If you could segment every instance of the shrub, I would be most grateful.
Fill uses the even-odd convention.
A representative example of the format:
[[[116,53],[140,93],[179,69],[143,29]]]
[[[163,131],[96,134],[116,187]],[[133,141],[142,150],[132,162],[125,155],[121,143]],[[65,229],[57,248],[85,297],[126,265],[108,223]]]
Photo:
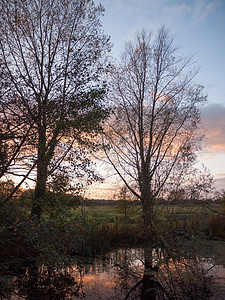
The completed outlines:
[[[212,235],[216,237],[225,239],[225,216],[220,214],[216,215],[211,216],[209,223],[209,230]]]

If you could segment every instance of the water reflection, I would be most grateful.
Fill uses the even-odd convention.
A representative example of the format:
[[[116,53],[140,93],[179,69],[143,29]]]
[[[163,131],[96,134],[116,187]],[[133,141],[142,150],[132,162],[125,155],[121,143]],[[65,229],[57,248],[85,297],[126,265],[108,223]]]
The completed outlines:
[[[225,268],[221,265],[215,265],[213,260],[196,257],[192,257],[188,259],[183,257],[173,257],[162,250],[148,247],[144,249],[119,249],[97,258],[86,261],[77,258],[72,267],[65,267],[60,270],[50,270],[45,267],[39,267],[32,262],[21,269],[21,273],[18,272],[13,281],[14,287],[13,292],[11,289],[11,299],[77,299],[98,300],[140,299],[147,300],[158,299],[224,299],[225,289]],[[6,298],[0,296],[1,300]]]
[[[197,258],[186,259],[182,257],[174,259],[163,254],[161,249],[154,249],[148,248],[146,249],[121,249],[110,253],[106,256],[95,260],[91,265],[84,265],[80,274],[79,280],[82,282],[84,294],[83,299],[160,299],[224,299],[225,283],[225,279],[220,279],[220,289],[217,283],[215,275],[216,268],[208,265],[208,261],[201,261]],[[78,266],[73,266],[73,276],[77,276]]]
[[[75,299],[81,294],[80,287],[73,276],[71,276],[71,273],[64,270],[62,271],[49,269],[43,266],[38,268],[36,261],[24,261],[15,267],[13,263],[7,268],[7,273],[2,274],[0,287],[0,299],[11,299],[15,300],[20,299],[35,300],[39,299],[43,300],[58,299],[67,299],[64,297],[75,297]]]

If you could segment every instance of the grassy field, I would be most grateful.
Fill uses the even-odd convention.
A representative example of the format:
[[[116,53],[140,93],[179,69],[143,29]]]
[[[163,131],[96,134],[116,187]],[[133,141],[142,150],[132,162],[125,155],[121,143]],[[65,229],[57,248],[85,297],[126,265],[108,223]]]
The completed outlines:
[[[171,219],[177,220],[190,219],[197,219],[202,222],[208,220],[212,215],[216,215],[222,211],[222,206],[218,204],[212,203],[205,206],[201,205],[159,205],[156,209],[156,214],[159,218],[164,220]],[[100,222],[104,222],[111,223],[123,221],[125,218],[125,214],[123,210],[119,211],[119,209],[114,206],[104,205],[106,206],[96,205],[98,206],[80,206],[75,210],[71,209],[70,211],[74,216],[79,217],[83,216],[89,220],[93,220],[94,219]],[[141,217],[141,205],[136,205],[135,211],[129,214],[128,221],[130,223],[136,223]]]

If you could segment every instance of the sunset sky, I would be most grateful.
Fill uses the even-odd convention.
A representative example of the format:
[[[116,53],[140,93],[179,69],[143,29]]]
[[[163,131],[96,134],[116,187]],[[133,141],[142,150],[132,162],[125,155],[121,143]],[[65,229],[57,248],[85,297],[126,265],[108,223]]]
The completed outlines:
[[[118,59],[124,48],[124,41],[132,39],[138,30],[145,28],[154,32],[161,26],[165,25],[174,37],[175,44],[181,48],[181,52],[183,56],[188,56],[193,55],[200,69],[195,81],[205,86],[205,91],[208,96],[208,102],[202,109],[202,118],[204,127],[207,129],[205,143],[202,152],[199,156],[199,163],[203,163],[211,172],[215,179],[215,184],[218,189],[225,188],[225,0],[216,0],[212,1],[206,0],[121,0],[102,0],[95,3],[100,2],[105,8],[105,13],[103,19],[103,28],[106,34],[111,36],[111,40],[114,45],[112,52],[113,57]]]

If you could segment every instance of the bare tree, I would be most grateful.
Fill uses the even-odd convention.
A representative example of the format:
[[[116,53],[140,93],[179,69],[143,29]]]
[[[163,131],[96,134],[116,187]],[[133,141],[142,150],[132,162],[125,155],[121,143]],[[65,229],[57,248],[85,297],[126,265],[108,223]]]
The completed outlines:
[[[136,35],[135,41],[126,43],[124,52],[119,65],[112,70],[111,75],[112,92],[110,97],[114,113],[107,124],[106,129],[106,137],[104,137],[105,151],[107,158],[125,184],[142,202],[144,223],[150,224],[154,218],[154,206],[158,198],[176,183],[179,178],[183,178],[192,165],[196,157],[195,152],[199,149],[201,137],[198,130],[200,119],[198,105],[207,99],[202,92],[203,88],[192,82],[198,71],[193,69],[193,58],[185,59],[178,55],[178,49],[173,46],[173,40],[166,29],[161,27],[155,37],[144,30]]]
[[[47,178],[68,155],[71,149],[80,144],[87,146],[92,144],[91,139],[100,128],[100,123],[106,114],[102,102],[105,92],[105,86],[103,80],[103,76],[106,64],[107,54],[110,49],[109,38],[105,36],[101,30],[100,18],[103,12],[102,5],[96,6],[92,0],[73,0],[69,1],[59,0],[23,0],[10,1],[0,0],[0,26],[1,30],[0,45],[1,70],[4,70],[4,74],[1,78],[0,110],[4,131],[12,134],[12,143],[15,150],[11,157],[11,161],[7,167],[7,171],[12,170],[12,163],[16,168],[21,167],[23,172],[28,167],[29,172],[32,168],[36,170],[36,180],[35,197],[31,214],[39,219],[41,214],[40,198],[44,200]]]

